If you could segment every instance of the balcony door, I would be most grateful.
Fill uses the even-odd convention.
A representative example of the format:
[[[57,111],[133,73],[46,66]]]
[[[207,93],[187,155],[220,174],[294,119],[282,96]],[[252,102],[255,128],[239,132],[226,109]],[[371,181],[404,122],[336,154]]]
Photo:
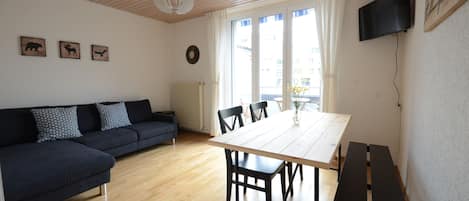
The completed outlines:
[[[298,7],[292,8],[277,8],[255,14],[240,15],[231,21],[232,58],[231,72],[231,105],[247,105],[252,102],[263,101],[269,101],[269,109],[286,110],[292,108],[292,97],[289,89],[293,86],[302,86],[308,89],[301,97],[303,104],[302,109],[309,111],[318,111],[320,102],[321,80],[321,64],[315,12],[313,7]]]

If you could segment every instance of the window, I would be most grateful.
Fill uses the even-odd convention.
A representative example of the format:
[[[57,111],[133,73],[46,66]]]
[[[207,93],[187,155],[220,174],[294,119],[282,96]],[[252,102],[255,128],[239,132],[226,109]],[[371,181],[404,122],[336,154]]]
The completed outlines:
[[[321,85],[321,62],[315,13],[314,9],[305,5],[291,5],[284,7],[278,6],[272,9],[266,8],[261,12],[253,12],[258,14],[247,14],[236,19],[232,20],[232,63],[230,72],[232,73],[231,81],[232,89],[232,105],[246,105],[253,102],[262,101],[271,101],[269,107],[273,104],[277,105],[282,109],[291,109],[291,100],[289,87],[298,85],[307,87],[308,91],[302,95],[306,101],[303,110],[315,111],[319,110]]]
[[[293,85],[299,85],[309,88],[302,97],[310,100],[304,105],[303,109],[309,111],[319,110],[321,87],[321,64],[318,35],[316,24],[316,19],[314,9],[303,9],[299,10],[293,11],[292,22],[292,62],[292,79]]]
[[[283,57],[284,37],[283,33],[284,29],[284,19],[283,14],[276,14],[268,16],[263,16],[259,18],[259,67],[262,72],[268,71],[268,73],[259,73],[259,84],[260,100],[268,100],[272,101],[276,98],[282,97],[283,91]]]
[[[252,83],[251,81],[252,73],[252,20],[251,19],[240,19],[242,20],[233,21],[232,24],[233,35],[232,42],[232,66],[231,70],[232,78],[232,105],[242,105],[250,103],[252,100]]]

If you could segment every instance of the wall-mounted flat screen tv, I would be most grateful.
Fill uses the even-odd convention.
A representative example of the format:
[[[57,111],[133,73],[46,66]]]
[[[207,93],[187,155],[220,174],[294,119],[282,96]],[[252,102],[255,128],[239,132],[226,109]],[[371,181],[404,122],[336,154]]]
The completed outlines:
[[[372,39],[382,36],[398,32],[405,31],[411,27],[411,4],[410,0],[376,0],[364,6],[359,9],[359,19],[360,41]]]

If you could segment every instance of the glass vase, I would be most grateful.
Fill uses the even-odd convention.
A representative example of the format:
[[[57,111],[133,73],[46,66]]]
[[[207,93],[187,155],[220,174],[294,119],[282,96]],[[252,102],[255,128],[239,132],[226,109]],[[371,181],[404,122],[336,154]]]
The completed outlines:
[[[295,107],[293,119],[294,125],[299,125],[300,123],[300,113],[299,108]]]

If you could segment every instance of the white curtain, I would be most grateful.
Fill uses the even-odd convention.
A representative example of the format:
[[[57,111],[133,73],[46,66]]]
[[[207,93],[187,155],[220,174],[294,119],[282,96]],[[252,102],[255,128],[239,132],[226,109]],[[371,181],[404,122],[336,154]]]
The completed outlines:
[[[338,46],[340,41],[341,32],[345,8],[346,0],[317,0],[317,5],[316,10],[318,31],[322,62],[322,97],[321,110],[325,112],[335,112],[336,109],[337,73],[336,59]]]
[[[221,102],[221,98],[220,94],[222,85],[220,82],[221,78],[225,73],[222,72],[226,69],[226,66],[229,58],[228,55],[228,37],[227,14],[226,10],[220,10],[208,14],[209,22],[208,30],[209,52],[209,63],[211,71],[211,90],[212,96],[211,101],[212,103],[211,108],[211,112],[210,116],[211,122],[210,134],[214,136],[219,135],[220,131],[217,113]]]

